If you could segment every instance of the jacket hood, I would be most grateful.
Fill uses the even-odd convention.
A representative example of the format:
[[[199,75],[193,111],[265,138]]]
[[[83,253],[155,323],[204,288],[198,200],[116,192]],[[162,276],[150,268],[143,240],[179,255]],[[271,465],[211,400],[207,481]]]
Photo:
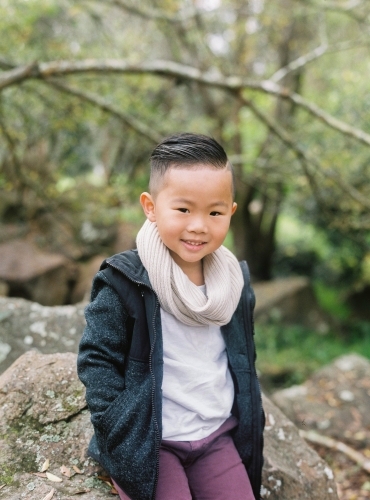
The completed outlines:
[[[138,253],[137,248],[132,250],[128,250],[114,255],[103,261],[101,265],[100,270],[102,270],[110,266],[115,268],[122,272],[130,279],[135,282],[140,283],[152,289],[147,271],[143,265]]]

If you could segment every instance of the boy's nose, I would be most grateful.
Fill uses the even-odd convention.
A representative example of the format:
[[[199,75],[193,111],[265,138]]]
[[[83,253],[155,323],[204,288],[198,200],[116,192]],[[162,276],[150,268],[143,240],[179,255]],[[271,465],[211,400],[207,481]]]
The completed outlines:
[[[206,233],[207,231],[207,226],[203,218],[201,217],[193,217],[189,222],[187,226],[187,230],[190,232],[201,233]]]

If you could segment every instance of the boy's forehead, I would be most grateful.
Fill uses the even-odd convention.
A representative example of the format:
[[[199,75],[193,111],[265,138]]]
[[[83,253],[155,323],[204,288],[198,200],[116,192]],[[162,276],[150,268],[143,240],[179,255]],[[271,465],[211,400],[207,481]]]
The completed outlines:
[[[206,190],[217,185],[221,185],[228,190],[230,189],[232,198],[234,197],[233,180],[232,170],[226,164],[224,168],[219,168],[211,164],[205,163],[186,163],[184,164],[173,164],[167,167],[166,171],[161,174],[160,172],[151,172],[151,192],[155,199],[160,192],[172,187],[177,190],[190,188],[196,190],[200,186]]]
[[[179,178],[182,180],[193,180],[198,172],[210,172],[214,175],[215,181],[220,175],[226,178],[225,173],[230,172],[230,180],[231,178],[231,172],[225,165],[225,168],[218,168],[208,164],[196,163],[198,164],[182,165],[176,165],[170,166],[164,174],[163,179],[164,183],[168,183]],[[212,180],[212,176],[210,176],[210,180]]]

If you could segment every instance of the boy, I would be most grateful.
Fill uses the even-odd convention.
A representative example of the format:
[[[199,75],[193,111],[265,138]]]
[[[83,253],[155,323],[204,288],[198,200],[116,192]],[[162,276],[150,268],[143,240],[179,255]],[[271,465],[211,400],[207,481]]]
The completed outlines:
[[[86,396],[95,433],[88,452],[110,473],[121,499],[142,500],[253,500],[259,498],[261,475],[264,420],[259,387],[255,371],[252,314],[254,302],[245,263],[241,267],[232,253],[222,246],[235,210],[233,170],[223,148],[210,137],[193,134],[180,134],[166,138],[154,150],[151,156],[150,192],[141,193],[140,201],[147,219],[137,236],[137,250],[127,251],[106,260],[94,280],[90,306],[86,308],[87,325],[80,345],[78,373],[87,390]]]

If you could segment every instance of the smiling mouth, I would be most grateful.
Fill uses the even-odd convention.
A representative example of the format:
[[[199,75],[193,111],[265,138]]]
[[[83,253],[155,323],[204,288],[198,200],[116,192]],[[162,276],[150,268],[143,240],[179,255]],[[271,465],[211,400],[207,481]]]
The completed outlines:
[[[201,241],[202,242],[198,242],[186,240],[181,240],[185,243],[192,246],[200,246],[205,244],[205,242]]]

